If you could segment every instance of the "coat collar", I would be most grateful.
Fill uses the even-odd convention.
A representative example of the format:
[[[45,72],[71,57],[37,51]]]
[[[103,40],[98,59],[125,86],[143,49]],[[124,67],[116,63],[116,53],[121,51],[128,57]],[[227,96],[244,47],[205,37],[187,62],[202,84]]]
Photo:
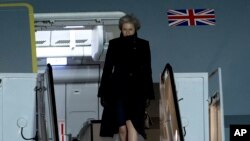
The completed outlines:
[[[128,36],[124,37],[126,36],[123,36],[122,31],[120,34],[120,38],[127,41],[133,41],[137,39],[137,32],[134,33],[134,35]]]

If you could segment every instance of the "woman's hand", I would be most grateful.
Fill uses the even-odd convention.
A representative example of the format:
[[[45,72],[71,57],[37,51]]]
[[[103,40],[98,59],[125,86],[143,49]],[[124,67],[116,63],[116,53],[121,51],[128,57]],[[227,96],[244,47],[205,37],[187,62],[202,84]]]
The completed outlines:
[[[148,108],[150,105],[150,100],[148,99],[146,99],[145,104],[145,108]]]
[[[100,99],[101,101],[100,102],[103,107],[107,106],[107,102],[104,97],[101,97]]]

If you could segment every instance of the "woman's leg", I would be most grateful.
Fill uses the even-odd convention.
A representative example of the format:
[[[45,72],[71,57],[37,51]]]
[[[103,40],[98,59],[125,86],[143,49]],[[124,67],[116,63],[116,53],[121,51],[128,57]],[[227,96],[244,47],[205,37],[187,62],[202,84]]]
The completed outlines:
[[[125,107],[124,103],[122,99],[118,99],[117,102],[117,117],[119,128],[119,133],[120,141],[127,141],[127,137],[128,133],[127,135],[126,119]]]
[[[119,127],[119,133],[120,141],[127,141],[127,129],[126,125],[122,125],[124,126]]]
[[[132,120],[127,120],[126,122],[127,130],[128,134],[127,132],[128,136],[128,141],[138,141],[138,135],[136,129],[134,127],[132,122],[130,121]]]

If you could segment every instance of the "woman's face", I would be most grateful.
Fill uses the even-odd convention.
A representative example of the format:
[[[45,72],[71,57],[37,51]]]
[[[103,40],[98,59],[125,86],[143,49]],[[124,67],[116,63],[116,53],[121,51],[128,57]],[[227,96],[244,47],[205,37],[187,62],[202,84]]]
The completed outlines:
[[[125,36],[129,36],[134,35],[135,31],[135,26],[131,23],[124,23],[122,26],[122,30],[121,31],[124,37]]]

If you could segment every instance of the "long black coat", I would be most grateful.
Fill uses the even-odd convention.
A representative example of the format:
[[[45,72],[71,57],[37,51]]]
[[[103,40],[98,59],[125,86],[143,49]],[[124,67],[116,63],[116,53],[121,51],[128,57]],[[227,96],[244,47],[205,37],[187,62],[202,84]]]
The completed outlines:
[[[128,37],[124,37],[123,37],[121,33],[121,37],[110,40],[109,45],[107,52],[100,85],[98,93],[98,97],[105,100],[106,105],[103,112],[102,119],[100,135],[103,136],[112,136],[118,132],[118,126],[116,121],[115,108],[115,101],[118,99],[127,99],[127,103],[129,102],[130,107],[132,112],[134,108],[139,106],[143,108],[142,111],[143,112],[135,113],[139,120],[132,121],[133,124],[138,133],[142,135],[145,139],[146,135],[144,129],[144,119],[145,101],[148,99],[154,99],[153,83],[152,79],[151,60],[149,42],[143,39],[137,38],[136,34],[132,36]]]

